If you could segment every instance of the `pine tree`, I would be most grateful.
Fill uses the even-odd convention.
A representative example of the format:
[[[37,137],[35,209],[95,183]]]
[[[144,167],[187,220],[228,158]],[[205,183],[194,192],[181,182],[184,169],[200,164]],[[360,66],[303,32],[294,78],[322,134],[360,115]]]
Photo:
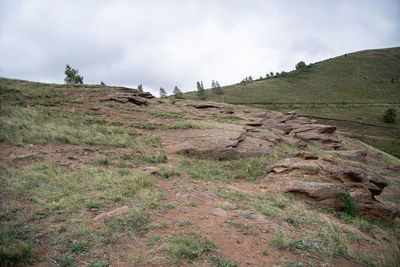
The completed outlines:
[[[160,87],[160,98],[167,98],[167,94],[164,88]]]
[[[143,88],[142,84],[139,84],[137,88],[137,89],[139,92],[143,92]]]
[[[68,63],[65,68],[65,74],[66,76],[64,80],[66,84],[83,84],[83,76],[80,76],[79,73],[78,69],[72,69]]]
[[[179,88],[176,86],[175,85],[173,92],[173,94],[176,99],[180,99],[183,98],[183,95]]]
[[[197,95],[200,99],[204,100],[206,98],[205,94],[204,85],[203,87],[203,82],[201,81],[202,82],[197,82]]]

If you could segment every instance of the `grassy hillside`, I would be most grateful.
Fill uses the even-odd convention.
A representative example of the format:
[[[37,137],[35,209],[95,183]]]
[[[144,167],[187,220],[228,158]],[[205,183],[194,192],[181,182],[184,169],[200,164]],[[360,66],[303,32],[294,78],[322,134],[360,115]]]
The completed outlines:
[[[368,50],[348,54],[312,64],[307,68],[290,72],[283,76],[255,81],[250,83],[241,83],[223,87],[224,95],[216,95],[211,90],[207,90],[207,100],[219,102],[223,100],[228,103],[257,105],[269,109],[280,111],[289,111],[293,110],[300,114],[347,121],[346,123],[330,120],[329,123],[337,125],[341,131],[358,138],[400,158],[400,119],[394,124],[384,123],[382,117],[384,111],[391,106],[400,114],[400,47],[386,49]],[[197,98],[195,92],[185,94],[186,98]],[[365,123],[374,125],[377,127],[365,125]]]
[[[103,100],[109,95],[128,91],[117,87],[90,85],[63,85],[38,83],[0,78],[0,266],[223,266],[395,266],[399,260],[400,222],[368,218],[360,214],[350,216],[346,211],[321,206],[317,203],[305,202],[290,193],[278,192],[266,177],[268,167],[303,151],[283,142],[278,142],[271,147],[275,153],[261,157],[249,157],[218,160],[212,157],[171,152],[166,147],[176,135],[181,137],[200,130],[205,137],[209,130],[220,130],[224,132],[239,131],[241,137],[256,140],[244,127],[261,110],[254,107],[225,105],[238,115],[215,113],[191,107],[192,101],[163,99],[147,106],[133,107],[127,104]],[[400,184],[396,166],[400,166],[400,161],[386,154],[375,158],[379,151],[359,142],[349,141],[350,148],[368,150],[368,161],[357,163],[367,170],[382,173],[393,187]],[[339,160],[338,155],[309,144],[309,152],[323,158]],[[317,176],[296,175],[296,181],[323,182]],[[279,177],[273,176],[275,181],[288,178],[286,172]],[[393,195],[390,200],[400,204],[400,197]],[[280,138],[281,134],[259,127]],[[253,144],[253,149],[258,149],[259,141]],[[355,205],[351,198],[346,202]]]

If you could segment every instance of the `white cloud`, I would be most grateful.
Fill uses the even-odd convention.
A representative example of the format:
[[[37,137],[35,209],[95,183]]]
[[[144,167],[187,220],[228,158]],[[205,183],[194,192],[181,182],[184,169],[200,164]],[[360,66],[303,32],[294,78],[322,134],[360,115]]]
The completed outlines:
[[[318,1],[314,0],[294,1],[227,1],[196,0],[190,1],[177,0],[173,1],[94,1],[6,0],[0,2],[0,76],[42,81],[63,82],[63,70],[66,63],[79,69],[86,83],[98,83],[102,81],[108,84],[135,86],[140,83],[157,95],[160,85],[170,92],[175,85],[186,91],[195,89],[196,80],[203,80],[207,87],[212,79],[220,81],[222,85],[238,82],[245,76],[259,77],[270,71],[291,70],[298,61],[313,62],[356,50],[394,46],[399,45],[399,12],[400,4],[396,1],[363,1]]]

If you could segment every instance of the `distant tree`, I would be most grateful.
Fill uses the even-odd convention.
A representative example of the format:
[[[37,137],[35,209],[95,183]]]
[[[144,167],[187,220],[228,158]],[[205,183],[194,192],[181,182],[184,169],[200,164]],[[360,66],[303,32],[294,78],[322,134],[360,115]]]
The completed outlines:
[[[183,98],[183,95],[179,88],[176,86],[175,85],[173,92],[174,98],[179,99]]]
[[[274,72],[270,72],[270,77],[272,78],[274,76]]]
[[[268,72],[266,75],[266,79],[269,79],[270,78],[270,74]]]
[[[164,88],[160,87],[160,98],[167,98],[167,94]]]
[[[218,81],[216,81],[212,80],[211,86],[214,94],[223,94],[223,92]]]
[[[66,76],[64,80],[66,84],[83,84],[83,76],[80,76],[79,73],[78,69],[72,69],[68,63],[65,68],[65,74]]]
[[[137,89],[139,92],[143,92],[143,88],[142,84],[139,84],[137,88]]]
[[[106,85],[102,80],[100,84],[100,85],[105,86]]]
[[[248,81],[251,82],[253,81],[253,77],[251,75],[248,77]]]
[[[275,73],[275,77],[277,77],[281,75],[279,74],[281,73],[277,72]]]
[[[397,117],[396,110],[393,108],[390,108],[386,109],[383,115],[383,118],[384,122],[389,123],[394,123],[395,121],[396,115]]]
[[[306,63],[303,61],[298,62],[295,66],[296,70],[298,70],[302,68],[306,67]]]
[[[197,95],[199,98],[204,100],[206,97],[204,88],[202,80],[200,83],[198,80],[197,85]]]

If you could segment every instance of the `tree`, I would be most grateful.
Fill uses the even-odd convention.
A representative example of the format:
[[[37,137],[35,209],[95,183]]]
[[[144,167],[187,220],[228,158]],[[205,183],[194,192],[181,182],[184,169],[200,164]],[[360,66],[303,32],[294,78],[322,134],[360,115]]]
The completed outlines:
[[[204,100],[206,97],[204,88],[202,80],[200,83],[198,80],[197,85],[197,95],[200,99]]]
[[[295,66],[296,70],[298,70],[302,68],[306,67],[306,63],[303,61],[298,62]]]
[[[105,86],[106,86],[106,85],[102,80],[100,84],[100,85]]]
[[[65,74],[66,76],[64,80],[66,84],[83,84],[83,76],[80,76],[79,73],[78,69],[72,69],[68,63],[65,68]]]
[[[270,78],[270,74],[267,73],[266,75],[266,79],[269,79]]]
[[[139,92],[143,92],[143,88],[142,84],[139,84],[137,88],[137,89]]]
[[[173,92],[173,94],[176,99],[180,99],[183,98],[183,95],[179,88],[176,86],[175,85]]]
[[[160,87],[160,98],[167,98],[167,94],[164,88]]]
[[[396,115],[397,117],[396,110],[393,108],[389,108],[387,109],[386,109],[383,115],[384,122],[389,123],[394,123],[395,121]]]
[[[274,72],[270,72],[270,77],[272,78],[274,76]]]

